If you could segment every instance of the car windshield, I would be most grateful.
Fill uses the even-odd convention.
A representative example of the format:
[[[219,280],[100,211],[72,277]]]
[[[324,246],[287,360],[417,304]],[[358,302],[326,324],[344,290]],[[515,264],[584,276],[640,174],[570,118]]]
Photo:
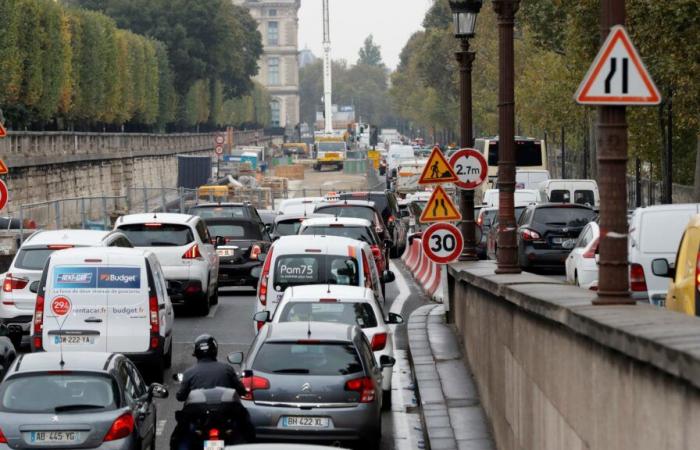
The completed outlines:
[[[300,233],[304,235],[321,235],[345,237],[365,242],[371,245],[377,245],[372,235],[367,227],[335,225],[328,225],[326,226],[315,226],[307,227]]]
[[[231,239],[261,240],[262,238],[260,228],[251,223],[244,224],[208,224],[207,226],[210,236],[220,236]]]
[[[277,291],[283,292],[287,287],[292,286],[311,284],[329,284],[359,286],[359,267],[357,259],[349,256],[333,255],[322,255],[304,254],[302,255],[284,255],[277,258],[275,265],[274,286]]]
[[[293,219],[291,220],[279,221],[275,226],[274,234],[277,236],[281,236],[296,235],[301,227],[301,219]]]
[[[37,248],[31,249],[21,249],[18,253],[14,262],[15,267],[20,269],[35,270],[42,270],[45,266],[46,262],[49,257],[56,249],[46,248]]]
[[[328,214],[340,217],[351,217],[364,219],[373,223],[375,220],[375,212],[371,207],[344,205],[330,205],[328,206],[322,206],[315,210],[317,213]]]
[[[541,143],[539,140],[533,141],[523,141],[515,140],[516,167],[536,167],[542,165],[542,156]],[[489,147],[488,166],[498,166],[499,156],[499,141],[491,141]]]
[[[191,229],[187,225],[156,223],[147,223],[143,224],[132,224],[119,226],[119,229],[124,232],[135,247],[181,246],[191,243],[194,239]]]
[[[27,413],[55,413],[60,412],[93,410],[98,411],[113,410],[117,408],[118,390],[112,380],[106,376],[86,373],[71,373],[65,374],[60,373],[54,374],[44,373],[11,377],[3,382],[0,392],[0,406],[3,411]]]
[[[254,372],[275,373],[281,374],[288,373],[324,376],[334,376],[358,373],[363,371],[362,363],[354,347],[350,344],[338,343],[268,342],[263,345],[255,358],[252,368]]]
[[[377,320],[370,304],[366,303],[313,302],[288,302],[279,316],[279,322],[291,322],[308,321],[341,323],[349,325],[357,325],[363,328],[372,328],[377,326]]]
[[[533,221],[539,223],[550,225],[582,227],[591,221],[595,219],[596,215],[595,211],[586,208],[564,207],[548,207],[546,208],[537,208],[534,214]]]
[[[191,208],[189,213],[204,218],[230,217],[237,218],[242,218],[246,216],[245,206],[241,205],[239,206],[214,206],[216,207],[209,206],[195,207]]]

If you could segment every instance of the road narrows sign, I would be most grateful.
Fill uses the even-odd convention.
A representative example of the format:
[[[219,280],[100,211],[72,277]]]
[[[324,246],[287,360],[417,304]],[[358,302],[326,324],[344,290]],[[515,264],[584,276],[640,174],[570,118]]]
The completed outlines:
[[[1,210],[6,206],[8,199],[9,195],[7,186],[3,180],[0,180],[0,210]]]
[[[7,136],[7,132],[2,123],[0,123],[0,138],[3,138]]]
[[[454,225],[447,223],[437,223],[430,226],[427,230],[423,232],[423,237],[421,243],[424,252],[427,257],[436,263],[441,264],[447,264],[457,259],[462,252],[463,248],[463,239],[460,230]]]
[[[612,26],[611,31],[579,87],[574,97],[576,102],[580,104],[599,105],[658,105],[661,101],[661,96],[624,27],[620,25]]]
[[[450,159],[450,165],[459,179],[455,184],[460,188],[467,190],[472,190],[481,185],[486,179],[488,175],[488,164],[485,158],[478,150],[466,148],[461,149],[454,153]]]
[[[458,178],[440,150],[438,146],[434,147],[418,182],[420,184],[434,184],[454,182],[458,181]]]
[[[423,211],[419,220],[421,223],[425,223],[445,221],[454,221],[461,220],[461,214],[449,196],[441,186],[438,186],[433,192]]]

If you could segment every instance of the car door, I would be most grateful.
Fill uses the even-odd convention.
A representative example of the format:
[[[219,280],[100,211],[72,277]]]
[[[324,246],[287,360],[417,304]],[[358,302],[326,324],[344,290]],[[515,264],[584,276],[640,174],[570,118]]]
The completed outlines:
[[[156,408],[154,402],[148,395],[148,388],[143,378],[138,370],[130,360],[124,360],[126,368],[130,392],[134,397],[134,419],[135,419],[142,449],[148,448],[153,440],[156,430]]]
[[[700,230],[693,228],[689,228],[683,235],[676,260],[675,275],[671,289],[668,293],[668,298],[669,308],[690,315],[695,315],[695,281],[697,262],[697,255],[696,251],[700,242]]]
[[[159,262],[155,255],[149,255],[149,262],[150,262],[153,274],[155,287],[158,298],[160,322],[162,326],[162,334],[166,339],[171,336],[174,320],[174,312],[172,304],[167,292],[167,285]]]
[[[101,290],[105,291],[108,303],[107,338],[107,347],[108,351],[123,353],[136,352],[145,352],[149,349],[150,338],[149,295],[148,276],[146,270],[146,258],[130,253],[126,254],[110,254],[110,265],[100,269]]]
[[[566,274],[567,282],[575,282],[577,269],[580,269],[581,261],[581,256],[584,252],[586,248],[591,242],[593,233],[589,223],[582,231],[573,248],[565,261]]]

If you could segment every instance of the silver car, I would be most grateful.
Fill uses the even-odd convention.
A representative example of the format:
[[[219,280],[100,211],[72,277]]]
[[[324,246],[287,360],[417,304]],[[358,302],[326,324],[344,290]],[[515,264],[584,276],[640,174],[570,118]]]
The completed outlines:
[[[129,450],[136,449],[155,449],[156,409],[153,399],[167,397],[167,389],[159,384],[146,385],[135,366],[125,356],[118,354],[89,352],[67,352],[62,355],[57,352],[47,352],[22,355],[13,363],[0,387],[0,449],[52,448]]]
[[[349,442],[368,448],[378,448],[381,437],[381,396],[382,367],[376,363],[369,343],[359,327],[342,324],[317,322],[267,323],[257,335],[243,364],[242,380],[251,393],[241,401],[250,413],[258,438],[262,440]],[[390,367],[396,362],[390,356],[382,356],[381,366]],[[243,360],[243,354],[233,354],[229,360],[235,363]]]

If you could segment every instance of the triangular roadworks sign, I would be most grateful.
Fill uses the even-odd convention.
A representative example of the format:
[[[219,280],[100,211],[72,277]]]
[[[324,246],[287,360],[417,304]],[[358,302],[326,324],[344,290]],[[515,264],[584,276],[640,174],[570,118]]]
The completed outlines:
[[[661,102],[661,96],[624,27],[620,25],[613,26],[607,38],[575,94],[575,101],[580,104],[599,105],[656,105]]]
[[[0,123],[0,138],[6,137],[7,136],[7,132],[2,123]]]
[[[4,175],[8,173],[9,171],[7,166],[3,160],[1,158],[0,160],[0,175]]]
[[[433,192],[423,211],[419,220],[421,223],[425,223],[445,221],[452,221],[461,220],[461,215],[454,203],[441,186],[438,186]]]
[[[418,182],[420,184],[431,184],[455,182],[459,180],[452,168],[443,155],[438,146],[435,146],[432,151],[427,163],[424,168],[421,176]]]

